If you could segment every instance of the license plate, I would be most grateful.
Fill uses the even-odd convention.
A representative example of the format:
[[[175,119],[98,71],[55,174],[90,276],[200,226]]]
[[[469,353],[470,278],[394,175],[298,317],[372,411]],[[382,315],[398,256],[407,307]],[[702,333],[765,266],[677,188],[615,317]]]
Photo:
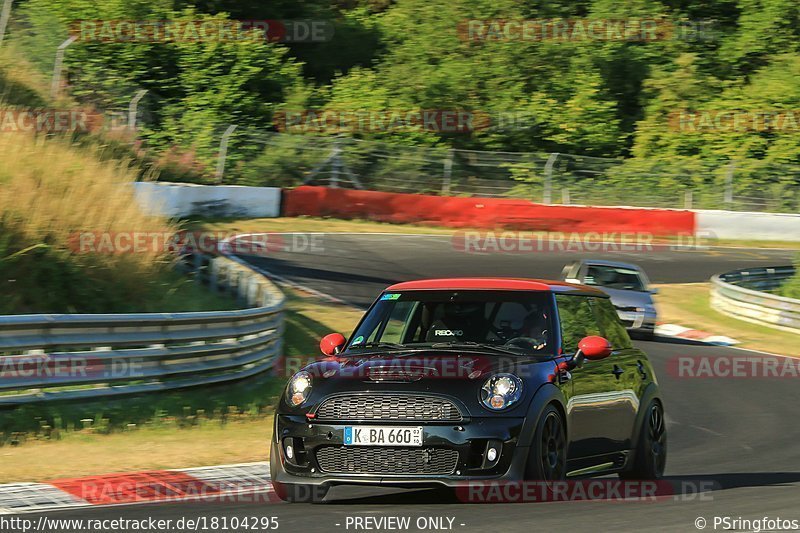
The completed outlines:
[[[344,433],[344,445],[396,446],[422,446],[423,427],[412,427],[363,426],[346,426]]]

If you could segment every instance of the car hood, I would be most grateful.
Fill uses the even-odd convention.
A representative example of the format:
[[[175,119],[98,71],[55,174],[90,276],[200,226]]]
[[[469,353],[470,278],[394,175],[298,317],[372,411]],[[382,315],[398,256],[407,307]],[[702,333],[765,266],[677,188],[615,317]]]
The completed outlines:
[[[652,294],[648,292],[625,290],[602,287],[599,287],[603,292],[608,293],[613,304],[617,307],[638,307],[653,306]]]
[[[538,387],[548,382],[556,367],[554,360],[527,356],[517,356],[476,352],[432,351],[423,351],[379,353],[330,357],[310,364],[303,369],[312,375],[312,390],[308,402],[299,408],[291,408],[284,402],[280,402],[290,412],[312,413],[324,399],[332,395],[371,393],[431,394],[456,399],[465,415],[472,416],[487,416],[490,412],[481,406],[479,401],[480,389],[491,374],[510,372],[523,380],[523,400],[506,411],[491,414],[497,416],[524,416],[526,407]]]

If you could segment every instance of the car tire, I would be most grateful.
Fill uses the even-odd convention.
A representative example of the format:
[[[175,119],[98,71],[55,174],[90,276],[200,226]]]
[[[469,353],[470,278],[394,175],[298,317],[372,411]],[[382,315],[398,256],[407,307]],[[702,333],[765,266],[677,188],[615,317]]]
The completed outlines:
[[[298,484],[289,484],[273,481],[272,483],[276,496],[287,503],[325,503],[324,499],[327,494],[329,487],[322,485]]]
[[[555,406],[549,405],[541,415],[534,435],[534,439],[530,446],[525,475],[526,480],[544,482],[549,486],[554,482],[566,479],[567,442],[565,427],[561,413]]]
[[[656,480],[663,477],[667,456],[667,433],[663,407],[659,401],[653,400],[648,407],[640,430],[639,439],[634,454],[632,466],[619,474],[622,479],[635,480]]]

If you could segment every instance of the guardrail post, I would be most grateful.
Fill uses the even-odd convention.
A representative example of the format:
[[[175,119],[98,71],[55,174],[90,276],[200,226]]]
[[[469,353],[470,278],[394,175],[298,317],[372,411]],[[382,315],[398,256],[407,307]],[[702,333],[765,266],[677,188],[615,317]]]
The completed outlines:
[[[562,188],[562,204],[565,205],[570,205],[570,192],[568,188]]]
[[[214,293],[218,292],[218,273],[220,269],[218,261],[212,259],[209,264],[209,271],[210,269],[209,278],[209,287]]]
[[[239,270],[237,277],[237,299],[241,304],[246,304],[247,289],[246,284],[246,272]]]
[[[690,190],[685,192],[684,197],[684,207],[687,209],[691,209],[693,204],[693,191]]]
[[[225,270],[225,278],[223,286],[226,294],[233,296],[234,294],[235,285],[234,272],[233,267],[229,265]]]
[[[256,307],[258,300],[258,295],[259,285],[257,279],[253,276],[248,276],[249,281],[248,300],[247,302],[249,306]]]

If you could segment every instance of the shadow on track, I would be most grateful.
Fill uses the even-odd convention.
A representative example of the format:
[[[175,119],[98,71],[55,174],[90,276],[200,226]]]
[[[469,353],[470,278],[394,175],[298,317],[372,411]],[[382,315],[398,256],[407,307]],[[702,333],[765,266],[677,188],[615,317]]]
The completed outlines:
[[[732,473],[677,476],[669,476],[657,482],[658,488],[653,498],[623,500],[608,498],[592,498],[578,499],[574,501],[595,501],[620,503],[658,500],[664,501],[698,500],[712,495],[716,492],[733,489],[772,486],[785,486],[800,483],[800,472],[756,472],[754,473]],[[362,487],[345,487],[341,486],[332,488],[333,499],[325,501],[329,505],[405,505],[438,504],[442,505],[488,503],[481,501],[467,501],[455,492],[446,489],[429,488],[406,489],[399,492],[375,494],[373,489]],[[553,503],[539,499],[503,502],[501,503]],[[599,482],[615,481],[615,478],[594,478]],[[388,490],[384,488],[378,490]]]

